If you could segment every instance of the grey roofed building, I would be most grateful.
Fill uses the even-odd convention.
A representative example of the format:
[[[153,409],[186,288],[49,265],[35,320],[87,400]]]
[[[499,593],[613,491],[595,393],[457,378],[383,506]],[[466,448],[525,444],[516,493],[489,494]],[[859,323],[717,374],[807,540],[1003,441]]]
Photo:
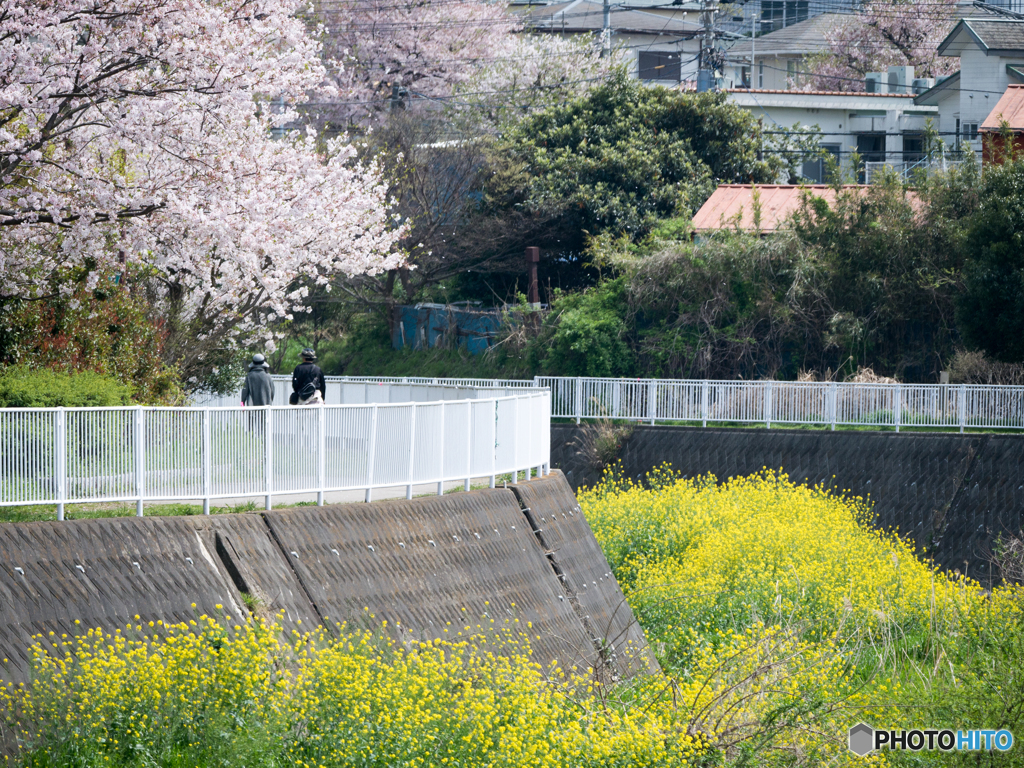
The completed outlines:
[[[851,17],[847,14],[825,13],[755,38],[753,49],[757,56],[805,55],[820,52],[826,45],[825,34],[834,26]],[[752,47],[750,37],[734,41],[727,49],[727,54],[749,58]]]
[[[784,90],[790,87],[789,81],[798,77],[805,69],[803,62],[804,57],[818,53],[827,47],[825,34],[832,28],[850,18],[849,14],[825,13],[758,37],[752,43],[749,37],[733,41],[725,50],[726,66],[723,72],[723,85],[726,89],[748,87],[757,89]],[[752,51],[754,58],[754,71],[751,79],[750,63]]]
[[[525,21],[535,31],[552,32],[572,34],[600,32],[604,27],[603,3],[586,0],[573,0],[551,5],[511,5],[510,10]],[[669,37],[692,36],[698,34],[701,28],[696,15],[689,21],[677,15],[669,17],[640,10],[625,9],[619,6],[611,8],[610,21],[612,30],[617,34],[628,33]]]
[[[958,72],[915,97],[915,104],[938,107],[938,117],[934,127],[947,145],[955,148],[967,147],[980,155],[981,145],[979,128],[1009,84],[1024,82],[1024,18],[997,17],[989,13],[983,16],[962,18],[937,48],[940,57],[959,57],[960,67]]]
[[[960,21],[938,47],[939,56],[962,56],[965,51],[979,48],[988,56],[1019,55],[1024,52],[1024,20],[1004,18],[965,18]]]
[[[634,77],[648,82],[676,87],[680,82],[695,79],[701,27],[698,14],[683,6],[670,15],[614,6],[610,11],[611,46],[616,57],[627,64]],[[533,33],[583,36],[596,42],[604,27],[604,8],[602,3],[591,0],[572,0],[555,4],[513,3],[508,9],[524,21],[528,31]]]

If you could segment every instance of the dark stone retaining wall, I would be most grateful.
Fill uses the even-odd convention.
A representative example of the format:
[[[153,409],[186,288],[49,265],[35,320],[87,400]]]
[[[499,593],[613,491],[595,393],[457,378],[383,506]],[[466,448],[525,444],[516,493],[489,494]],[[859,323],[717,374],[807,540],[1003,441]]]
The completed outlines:
[[[965,571],[986,585],[999,579],[991,561],[992,546],[999,535],[1018,534],[1024,524],[1024,436],[996,434],[961,434],[701,428],[638,425],[619,452],[625,474],[639,479],[654,467],[667,463],[687,477],[713,473],[719,480],[756,473],[764,467],[784,470],[793,481],[824,485],[870,498],[874,505],[877,526],[909,536],[945,569]],[[579,457],[580,429],[574,425],[552,425],[552,466],[561,468],[574,488],[595,483],[599,474]]]
[[[333,633],[338,623],[376,628],[387,619],[389,631],[404,640],[448,637],[469,626],[506,625],[522,632],[532,622],[531,645],[536,662],[591,667],[605,679],[630,676],[644,667],[656,668],[642,634],[562,474],[557,472],[510,487],[371,504],[346,504],[249,514],[164,518],[131,518],[0,524],[0,678],[22,682],[30,676],[28,651],[35,635],[57,650],[63,635],[83,634],[89,627],[135,635],[140,624],[185,622],[201,614],[243,616],[247,610],[243,592],[258,599],[249,603],[257,614],[282,618],[284,634],[312,629],[322,621]]]

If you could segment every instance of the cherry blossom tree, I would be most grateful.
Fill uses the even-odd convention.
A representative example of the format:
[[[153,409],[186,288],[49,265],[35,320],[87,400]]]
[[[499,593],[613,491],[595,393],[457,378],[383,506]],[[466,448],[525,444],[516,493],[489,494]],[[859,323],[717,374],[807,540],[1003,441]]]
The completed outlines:
[[[568,37],[556,34],[532,34],[524,30],[505,36],[490,58],[483,62],[469,80],[457,85],[455,91],[458,102],[472,104],[489,122],[497,124],[522,117],[536,110],[558,105],[583,95],[589,90],[607,81],[613,72],[623,68],[626,56],[619,51],[605,58],[597,40],[579,36]]]
[[[922,5],[911,0],[870,0],[863,4],[860,11],[836,23],[824,33],[829,48],[821,54],[810,58],[804,67],[811,75],[806,87],[819,90],[864,91],[864,77],[868,72],[885,71],[889,65],[913,65],[917,77],[934,77],[954,72],[959,66],[956,58],[940,58],[936,48],[955,23],[956,0],[939,0]]]
[[[375,122],[395,108],[415,102],[440,108],[449,105],[454,94],[462,106],[482,107],[492,117],[511,103],[525,111],[534,106],[546,106],[582,92],[584,86],[601,78],[613,62],[600,58],[600,51],[588,40],[572,40],[553,35],[525,35],[523,21],[507,11],[503,4],[464,0],[318,0],[311,18],[322,26],[327,55],[344,65],[331,75],[341,97],[315,105],[314,113],[320,121],[340,125]]]
[[[352,275],[391,269],[404,261],[394,247],[404,229],[389,213],[386,189],[376,165],[358,162],[345,137],[325,139],[311,130],[285,131],[299,116],[285,105],[328,95],[320,44],[297,15],[299,0],[8,0],[0,6],[0,300],[36,298],[54,290],[60,275],[76,269],[94,284],[118,262],[143,279],[154,307],[181,338],[167,347],[186,373],[198,367],[209,352],[262,331],[266,321],[301,309],[307,290],[295,284],[325,284],[337,273]]]
[[[476,64],[494,54],[518,23],[501,5],[464,0],[318,0],[313,18],[323,26],[326,53],[343,67],[333,72],[333,79],[343,96],[333,117],[335,122],[351,119],[364,120],[385,110],[395,101],[412,96],[431,98],[450,96],[454,85],[467,79]]]

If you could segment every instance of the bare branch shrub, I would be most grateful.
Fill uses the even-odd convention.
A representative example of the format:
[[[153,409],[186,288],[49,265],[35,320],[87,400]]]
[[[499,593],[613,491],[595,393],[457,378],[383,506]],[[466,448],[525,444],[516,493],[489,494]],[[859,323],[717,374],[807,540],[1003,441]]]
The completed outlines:
[[[578,455],[595,471],[602,472],[615,462],[625,441],[634,431],[634,424],[617,424],[608,418],[585,423],[581,428],[580,434],[575,441]]]
[[[950,382],[959,384],[1014,385],[1024,385],[1024,363],[1006,363],[988,358],[983,351],[973,351],[957,350],[949,365]]]

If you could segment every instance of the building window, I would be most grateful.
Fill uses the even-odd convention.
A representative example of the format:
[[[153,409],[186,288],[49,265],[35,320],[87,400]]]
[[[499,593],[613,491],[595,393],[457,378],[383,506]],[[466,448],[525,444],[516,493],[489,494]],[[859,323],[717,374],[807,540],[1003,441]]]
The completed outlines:
[[[763,90],[764,84],[764,64],[762,61],[758,66],[758,88]]]
[[[809,0],[761,0],[761,32],[768,32],[783,28],[808,19]]]
[[[824,144],[819,146],[823,155],[804,162],[802,166],[802,175],[806,180],[818,184],[831,183],[833,174],[839,167],[841,146],[837,144]]]
[[[866,163],[872,163],[885,162],[886,158],[885,141],[886,137],[884,133],[857,134],[857,151],[861,160],[861,166],[858,172],[858,183],[862,184],[867,183]]]
[[[902,159],[905,164],[914,164],[923,160],[925,156],[924,147],[925,140],[923,134],[919,132],[905,132],[903,135],[903,154]]]
[[[798,62],[794,59],[788,59],[786,63],[787,79],[787,88],[795,84],[796,84],[798,72],[797,68]]]
[[[640,51],[638,59],[639,79],[644,81],[663,80],[679,82],[681,77],[681,66],[680,55],[676,53],[656,51]]]
[[[976,140],[978,137],[978,123],[961,123],[961,131],[960,131],[963,141],[969,141]]]
[[[741,87],[749,89],[752,87],[751,80],[751,72],[750,67],[746,66],[742,66],[740,70],[741,80]]]
[[[884,162],[886,159],[885,140],[885,133],[866,133],[857,135],[857,151],[863,162]]]

